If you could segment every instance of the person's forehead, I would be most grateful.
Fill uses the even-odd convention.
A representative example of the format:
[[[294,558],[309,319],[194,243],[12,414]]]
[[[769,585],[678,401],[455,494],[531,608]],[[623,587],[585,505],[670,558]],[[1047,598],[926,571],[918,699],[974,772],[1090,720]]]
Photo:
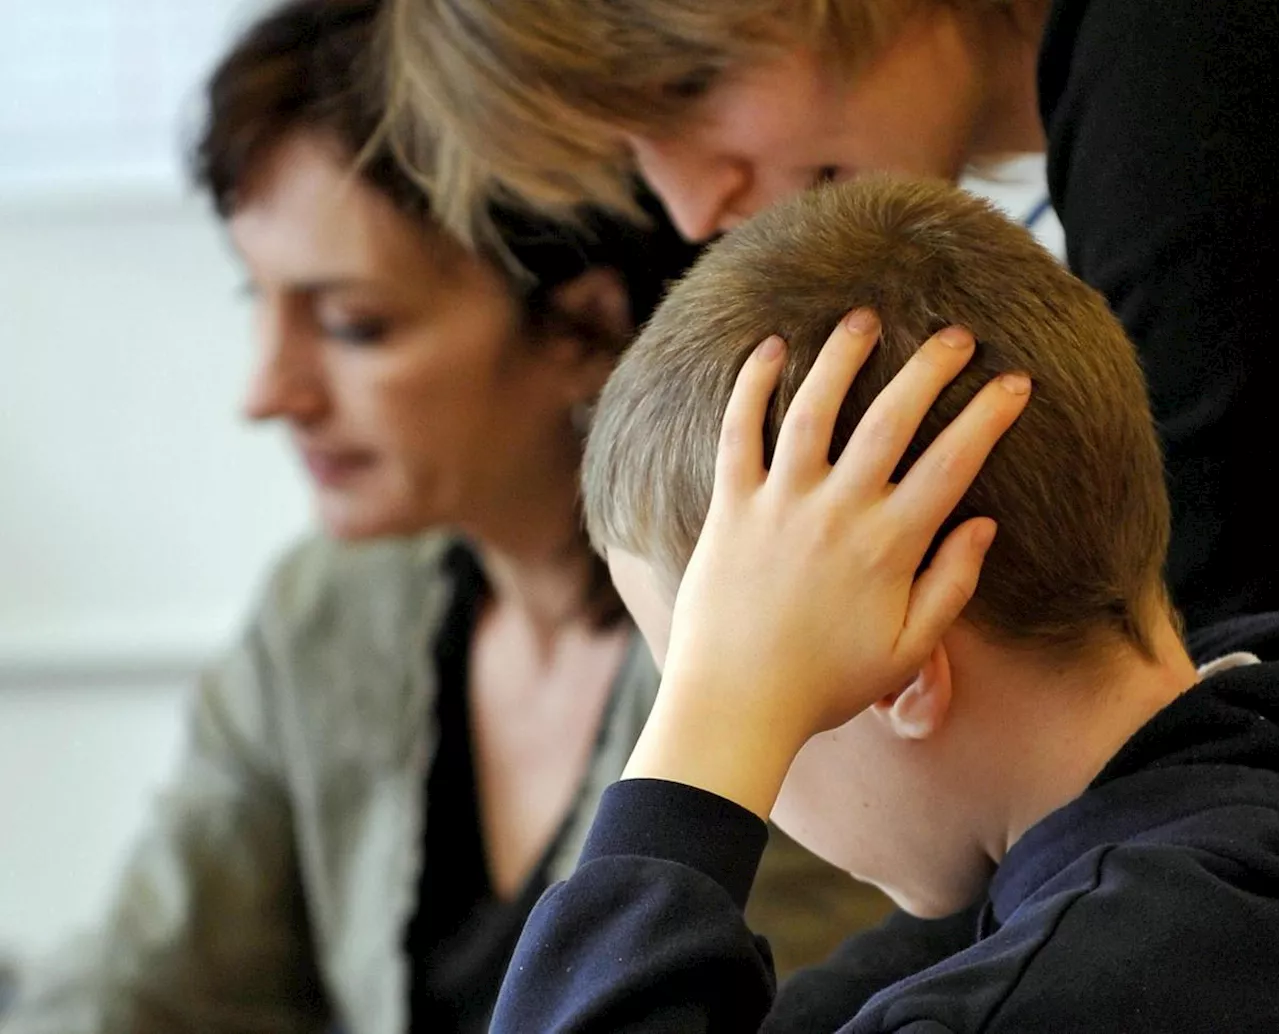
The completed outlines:
[[[786,151],[800,151],[820,146],[830,127],[830,107],[835,96],[828,76],[821,72],[812,56],[799,52],[725,74],[690,113],[690,118],[681,131],[686,140],[708,151],[751,154],[782,161],[791,156]]]
[[[416,225],[373,186],[364,181],[325,144],[300,135],[283,143],[255,173],[249,189],[228,222],[232,243],[251,271],[257,269],[282,282],[341,281],[373,281],[389,284],[408,279],[420,289],[442,274],[445,263],[432,257],[437,252],[453,252],[439,232]]]
[[[232,240],[246,258],[260,257],[273,265],[288,265],[321,255],[346,254],[354,260],[368,260],[373,242],[367,201],[358,184],[345,174],[334,157],[300,137],[285,142],[264,158],[246,182],[239,201],[228,222]]]

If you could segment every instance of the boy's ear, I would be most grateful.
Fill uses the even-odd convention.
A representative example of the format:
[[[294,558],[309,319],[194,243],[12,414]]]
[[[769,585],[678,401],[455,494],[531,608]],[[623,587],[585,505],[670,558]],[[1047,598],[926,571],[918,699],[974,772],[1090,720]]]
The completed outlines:
[[[914,680],[901,690],[883,698],[872,706],[871,710],[898,738],[910,740],[925,740],[935,734],[943,725],[949,712],[952,696],[951,670],[945,646],[940,641],[934,648]]]

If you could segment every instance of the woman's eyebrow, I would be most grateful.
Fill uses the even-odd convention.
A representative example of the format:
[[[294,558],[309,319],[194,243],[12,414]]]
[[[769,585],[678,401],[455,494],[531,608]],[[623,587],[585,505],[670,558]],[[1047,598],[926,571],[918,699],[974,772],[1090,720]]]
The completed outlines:
[[[366,278],[361,278],[353,276],[332,276],[301,279],[289,282],[291,289],[308,294],[317,294],[336,291],[356,287],[365,287],[370,285],[374,282]]]

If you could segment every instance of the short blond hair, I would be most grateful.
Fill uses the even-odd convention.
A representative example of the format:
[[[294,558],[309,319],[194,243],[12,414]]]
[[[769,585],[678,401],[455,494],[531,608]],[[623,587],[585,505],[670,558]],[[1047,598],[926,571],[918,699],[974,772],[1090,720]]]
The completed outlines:
[[[765,431],[769,451],[792,398],[834,325],[852,307],[873,306],[882,319],[882,340],[844,401],[831,447],[838,456],[866,408],[926,337],[950,323],[969,327],[978,342],[975,356],[930,412],[903,462],[908,465],[991,377],[1007,370],[1027,371],[1036,385],[1028,408],[1000,443],[942,532],[977,514],[996,518],[1000,528],[967,617],[1002,640],[1071,648],[1115,632],[1150,654],[1153,607],[1166,607],[1161,571],[1169,538],[1169,512],[1159,448],[1135,351],[1103,300],[989,204],[948,185],[874,178],[808,193],[754,218],[711,247],[668,295],[603,390],[583,467],[585,516],[596,548],[621,548],[647,559],[670,587],[677,584],[697,539],[710,501],[720,422],[738,370],[761,339],[779,332],[790,348]]]
[[[629,212],[634,171],[622,133],[664,133],[676,126],[704,87],[726,69],[751,65],[799,46],[831,56],[851,73],[876,54],[911,15],[928,6],[1007,7],[1009,0],[705,0],[392,0],[383,36],[389,83],[392,136],[403,159],[428,181],[441,219],[462,240],[473,239],[487,200],[514,197],[563,217],[584,201]],[[422,126],[433,127],[426,140],[419,135]]]

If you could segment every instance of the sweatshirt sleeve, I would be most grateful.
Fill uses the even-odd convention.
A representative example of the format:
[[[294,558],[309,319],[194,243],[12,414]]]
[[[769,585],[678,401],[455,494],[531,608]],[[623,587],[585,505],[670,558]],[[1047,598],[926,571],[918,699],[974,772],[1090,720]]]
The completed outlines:
[[[743,908],[768,836],[764,822],[732,802],[693,787],[659,780],[624,780],[607,789],[575,875],[547,891],[528,920],[505,978],[492,1021],[493,1032],[610,1031],[695,1034],[700,1031],[757,1031],[769,1008],[775,991],[771,956],[766,941],[753,936],[743,920]]]
[[[1049,186],[1066,237],[1068,262],[1074,272],[1104,295],[1139,350],[1164,450],[1174,524],[1167,572],[1174,596],[1191,630],[1235,614],[1274,608],[1276,593],[1276,265],[1276,5],[1268,0],[1055,0],[1046,29],[1039,65],[1040,104],[1047,135]]]

